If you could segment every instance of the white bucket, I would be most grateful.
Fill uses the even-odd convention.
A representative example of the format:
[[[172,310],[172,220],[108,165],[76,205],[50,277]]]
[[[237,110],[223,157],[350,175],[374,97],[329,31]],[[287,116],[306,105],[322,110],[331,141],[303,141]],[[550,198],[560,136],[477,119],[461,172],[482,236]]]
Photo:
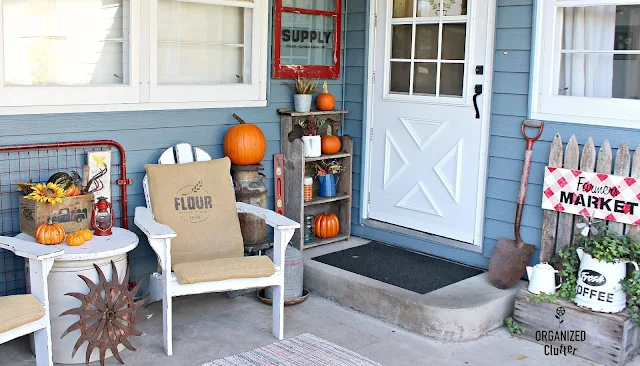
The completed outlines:
[[[608,263],[594,258],[589,254],[578,248],[577,252],[581,261],[577,281],[575,303],[579,306],[587,308],[595,311],[609,313],[616,313],[622,311],[626,306],[626,295],[622,288],[620,281],[626,277],[626,266],[627,262]],[[635,262],[631,262],[635,267],[638,271],[638,266]]]
[[[302,140],[304,147],[304,157],[317,157],[321,156],[321,136],[302,136]]]
[[[294,94],[294,108],[296,112],[301,112],[305,113],[310,111],[313,94]]]

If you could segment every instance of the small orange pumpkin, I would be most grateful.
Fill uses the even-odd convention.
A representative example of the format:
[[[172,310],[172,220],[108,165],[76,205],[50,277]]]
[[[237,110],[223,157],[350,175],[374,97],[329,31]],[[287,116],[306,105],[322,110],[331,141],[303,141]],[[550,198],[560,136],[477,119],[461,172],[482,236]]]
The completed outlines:
[[[65,230],[61,223],[53,223],[50,216],[47,221],[47,222],[39,224],[36,228],[34,235],[36,242],[46,245],[53,245],[61,243],[65,237]]]
[[[333,95],[328,91],[328,87],[326,81],[323,84],[323,93],[319,94],[316,100],[317,108],[322,111],[330,111],[334,109],[335,105],[335,99]]]
[[[264,157],[266,153],[266,140],[263,133],[259,127],[253,124],[247,123],[234,113],[234,117],[240,124],[229,128],[226,133],[223,142],[223,147],[225,155],[229,157],[232,163],[238,165],[249,165],[258,164]]]
[[[335,214],[331,213],[322,213],[315,216],[314,221],[314,229],[315,235],[319,238],[331,238],[337,236],[339,232],[340,228],[339,219]]]
[[[327,135],[321,137],[321,150],[322,154],[326,154],[328,155],[335,154],[339,152],[341,148],[341,142],[340,138],[331,134],[331,126],[327,126]]]
[[[93,234],[91,230],[89,229],[81,229],[77,231],[81,233],[84,240],[87,241],[91,240],[93,238]]]
[[[85,243],[85,238],[84,240],[83,233],[79,230],[74,231],[76,232],[70,233],[66,236],[66,243],[70,246],[79,246]]]
[[[71,184],[64,192],[66,198],[67,197],[77,196],[81,194],[81,191],[79,187],[75,184]]]

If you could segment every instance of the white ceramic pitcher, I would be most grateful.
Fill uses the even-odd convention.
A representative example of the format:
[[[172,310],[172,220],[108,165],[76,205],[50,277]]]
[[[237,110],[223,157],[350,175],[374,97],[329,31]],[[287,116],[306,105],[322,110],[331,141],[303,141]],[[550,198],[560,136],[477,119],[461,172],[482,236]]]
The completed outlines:
[[[555,274],[560,272],[546,262],[536,264],[534,268],[527,265],[526,269],[529,280],[528,291],[535,294],[545,293],[550,295],[555,294],[557,289],[562,285],[560,284],[556,285]]]
[[[304,147],[304,157],[319,157],[321,154],[321,136],[302,136],[302,140]]]
[[[626,306],[626,296],[622,288],[620,281],[626,277],[626,261],[622,261],[614,263],[609,263],[593,258],[590,254],[585,252],[582,248],[578,248],[577,253],[581,261],[577,281],[575,303],[579,306],[600,312],[615,313],[622,311]],[[631,262],[637,271],[638,267],[636,262]]]

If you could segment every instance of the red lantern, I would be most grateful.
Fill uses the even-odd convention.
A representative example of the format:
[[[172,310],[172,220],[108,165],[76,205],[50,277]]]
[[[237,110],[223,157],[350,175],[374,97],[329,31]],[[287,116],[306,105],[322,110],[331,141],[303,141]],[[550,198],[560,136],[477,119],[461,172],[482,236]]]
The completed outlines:
[[[99,236],[105,236],[112,235],[111,227],[113,227],[115,220],[112,205],[105,197],[99,197],[92,210],[91,225],[94,229],[94,235]]]

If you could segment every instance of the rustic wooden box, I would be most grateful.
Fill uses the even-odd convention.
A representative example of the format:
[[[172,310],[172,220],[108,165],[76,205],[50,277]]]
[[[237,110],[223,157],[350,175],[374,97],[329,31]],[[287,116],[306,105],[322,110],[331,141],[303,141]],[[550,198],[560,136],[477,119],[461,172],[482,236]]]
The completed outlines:
[[[553,354],[553,350],[560,350],[561,354],[553,357],[564,357],[563,351],[585,359],[607,365],[623,365],[627,362],[638,352],[639,336],[638,326],[631,319],[625,311],[615,314],[600,313],[581,308],[569,301],[560,299],[552,303],[542,301],[537,304],[532,300],[528,302],[525,298],[533,294],[522,288],[517,293],[513,318],[518,325],[525,329],[524,333],[516,336],[545,345],[541,352],[549,352]],[[549,332],[569,331],[566,335],[571,336],[570,331],[575,331],[573,341],[567,340],[560,340],[548,341]],[[542,340],[543,332],[546,332],[547,340]]]
[[[90,194],[63,198],[63,202],[52,205],[48,203],[41,203],[21,197],[19,202],[20,228],[21,232],[34,236],[35,228],[41,223],[46,222],[48,217],[51,217],[53,222],[57,222],[62,224],[67,232],[71,232],[78,229],[90,228],[91,213],[94,201],[94,195]]]

